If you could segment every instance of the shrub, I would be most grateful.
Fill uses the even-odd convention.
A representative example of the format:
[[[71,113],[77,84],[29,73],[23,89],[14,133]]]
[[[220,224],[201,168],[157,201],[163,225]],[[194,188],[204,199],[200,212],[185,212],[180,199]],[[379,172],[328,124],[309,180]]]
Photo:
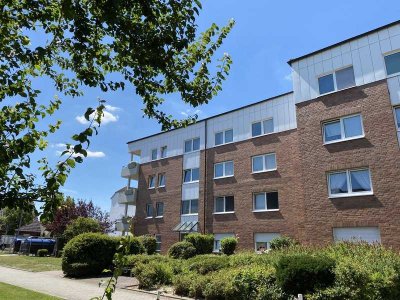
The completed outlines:
[[[142,245],[142,240],[138,237],[131,237],[133,236],[129,237],[129,253],[132,254],[142,254],[146,252],[146,250],[143,244]]]
[[[144,247],[146,253],[149,255],[155,254],[157,249],[157,242],[155,237],[154,236],[144,235],[146,236],[141,236],[140,239],[141,242]]]
[[[237,244],[237,239],[233,237],[226,237],[221,240],[221,249],[222,253],[227,254],[225,255],[230,255],[234,254]]]
[[[168,255],[173,258],[178,259],[187,259],[196,255],[196,250],[192,243],[185,241],[181,241],[183,242],[178,242],[172,245],[168,251]]]
[[[331,286],[334,283],[335,277],[334,271],[335,261],[328,257],[322,256],[316,256],[316,257],[306,254],[297,254],[293,255],[287,255],[280,257],[280,258],[276,266],[276,274],[277,282],[284,292],[294,295],[301,294],[312,293],[317,289]]]
[[[141,263],[137,264],[133,271],[136,277],[139,282],[139,288],[144,289],[150,289],[158,286],[163,285],[171,284],[172,280],[173,274],[171,266],[168,262],[163,262],[151,261],[146,264]]]
[[[193,243],[192,244],[196,250],[196,255],[207,254],[213,253],[214,236],[211,234],[192,233],[185,236],[184,240],[188,242]]]
[[[37,256],[42,257],[49,255],[48,249],[38,249],[37,252]]]
[[[132,275],[136,275],[134,273],[136,267],[140,264],[145,264],[143,265],[153,262],[164,262],[171,263],[172,259],[168,257],[160,255],[154,255],[140,254],[138,255],[129,255],[125,258],[127,258],[127,265],[123,266],[126,268],[131,268],[132,270]]]
[[[235,271],[229,270],[222,270],[217,272],[213,273],[208,276],[207,275],[208,279],[202,287],[202,293],[206,299],[242,299],[235,297],[233,291],[233,283],[232,279],[233,275],[231,274]]]
[[[101,274],[104,269],[108,269],[112,267],[112,262],[119,240],[103,234],[97,233],[85,233],[75,237],[68,242],[63,249],[62,264],[62,270],[66,276],[74,277],[78,277]]]
[[[98,232],[98,233],[102,232],[102,229],[100,224],[97,220],[90,218],[78,217],[78,218],[72,221],[72,223],[67,226],[63,234],[63,238],[64,238],[66,242],[70,240],[74,237],[79,235],[79,234],[91,232]]]
[[[229,265],[229,260],[227,256],[221,256],[211,255],[213,256],[205,255],[200,255],[188,260],[187,265],[188,263],[188,268],[190,271],[194,271],[199,274],[204,275],[210,272],[216,271],[225,268]]]
[[[275,238],[270,241],[270,248],[273,250],[278,250],[290,247],[299,244],[293,238],[286,236],[280,236]]]

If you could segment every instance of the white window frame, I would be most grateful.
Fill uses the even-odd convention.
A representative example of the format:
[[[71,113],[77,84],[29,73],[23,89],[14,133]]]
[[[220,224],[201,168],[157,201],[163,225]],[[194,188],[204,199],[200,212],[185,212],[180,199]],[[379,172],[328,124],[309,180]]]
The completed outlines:
[[[362,114],[358,113],[359,114],[354,114],[345,116],[332,120],[327,121],[322,123],[322,129],[323,141],[324,145],[334,144],[335,143],[349,141],[364,138],[365,136]],[[362,133],[361,135],[345,138],[345,133],[344,120],[350,118],[354,117],[359,115],[361,125]],[[333,123],[337,123],[339,120],[341,131],[341,138],[336,140],[330,141],[326,141],[325,138],[325,125]]]
[[[221,248],[221,240],[228,237],[235,237],[235,234],[233,233],[214,233],[214,237],[213,252],[220,252]],[[217,238],[218,236],[218,240]]]
[[[146,206],[146,219],[149,219],[154,217],[154,211],[152,203],[147,203]],[[151,210],[152,214],[150,215],[149,216],[148,211],[149,213],[148,208],[151,207]]]
[[[164,214],[164,202],[156,202],[156,218],[163,218]],[[160,216],[158,213],[158,207],[161,203],[162,205],[162,213]]]
[[[393,109],[394,117],[396,128],[398,133],[400,133],[400,127],[398,125],[400,122],[400,120],[397,119],[396,111],[397,109],[400,110],[400,106],[394,106]]]
[[[181,207],[181,216],[187,216],[198,215],[199,205],[199,199],[184,199],[186,200],[182,200]],[[185,201],[189,201],[189,213],[185,214],[183,214],[183,202]],[[197,213],[193,213],[192,210],[192,201],[197,201]]]
[[[160,158],[163,159],[161,158],[166,158],[167,156],[167,146],[165,145],[164,147],[163,145],[160,149]]]
[[[157,148],[155,148],[151,150],[151,161],[153,161],[157,160],[158,156],[158,152]],[[153,154],[155,150],[155,156],[157,157],[153,158]]]
[[[235,213],[235,210],[231,211],[227,211],[226,208],[226,198],[229,197],[233,197],[233,202],[235,202],[234,195],[230,195],[226,196],[219,196],[215,197],[214,202],[214,210],[213,214],[230,214]],[[216,209],[217,206],[216,205],[217,198],[222,198],[224,199],[223,203],[224,201],[224,210],[220,212],[217,212]]]
[[[343,89],[338,90],[337,85],[336,72],[352,67],[353,67],[353,74],[355,79],[354,67],[355,66],[351,64],[334,70],[334,71],[321,74],[322,75],[317,76],[318,92],[320,96],[327,95],[338,91],[342,91],[353,87],[356,86],[356,82],[354,82],[354,85]],[[329,92],[323,93],[321,94],[319,90],[319,79],[326,76],[330,75],[333,74],[333,76],[334,90]]]
[[[261,155],[258,155],[251,157],[252,171],[253,174],[268,172],[275,171],[277,170],[277,166],[276,153],[272,152],[274,153],[269,153]],[[260,157],[264,158],[263,159],[263,169],[259,171],[254,171],[254,159]],[[266,162],[265,160],[267,156],[274,156],[275,158],[275,168],[269,169],[266,168]]]
[[[394,73],[390,75],[388,75],[387,71],[386,60],[385,62],[385,57],[388,56],[398,53],[400,53],[400,52],[397,48],[396,50],[390,51],[383,54],[383,61],[385,66],[385,70],[386,78],[388,78],[395,77],[400,75],[400,72]]]
[[[216,163],[214,165],[214,179],[226,178],[233,177],[234,177],[234,164],[233,160],[229,160],[231,161],[227,161]],[[223,175],[221,176],[216,177],[216,166],[222,164],[223,166]],[[231,175],[225,175],[226,173],[226,164],[228,163],[232,163],[233,174]]]
[[[162,188],[166,186],[166,177],[165,173],[159,173],[158,176],[158,181],[157,183],[159,188]],[[161,186],[160,181],[161,177],[164,177],[164,184],[162,185]]]
[[[271,134],[276,133],[274,119],[273,117],[271,117],[258,121],[256,121],[251,123],[251,137],[253,138],[262,136]],[[272,120],[273,124],[273,131],[268,133],[265,133],[264,122],[270,120]],[[253,124],[257,124],[255,123],[261,123],[261,133],[262,134],[253,136],[253,129],[252,131]]]
[[[234,142],[234,137],[233,128],[230,128],[228,129],[216,132],[214,134],[214,146],[219,146],[229,144]],[[228,142],[226,142],[226,132],[228,131],[232,131],[232,141]],[[216,135],[220,133],[222,133],[222,143],[218,144],[215,143],[216,141]]]
[[[371,172],[370,168],[358,168],[356,169],[349,169],[330,172],[327,173],[327,178],[328,192],[329,198],[339,198],[363,196],[373,195],[373,189]],[[351,172],[358,171],[365,171],[368,170],[369,174],[369,179],[370,183],[371,191],[357,192],[353,192],[352,189],[351,176]],[[347,188],[348,192],[346,193],[332,194],[331,192],[330,179],[330,175],[342,173],[343,173],[346,172]]]
[[[278,191],[270,191],[266,192],[259,192],[253,193],[253,212],[266,212],[279,211],[279,195]],[[267,193],[268,194],[270,193],[277,193],[278,195],[278,208],[276,209],[268,209]],[[265,209],[256,209],[255,207],[255,203],[256,195],[258,195],[259,194],[264,194],[264,197]]]
[[[184,147],[183,152],[186,153],[190,153],[200,151],[201,148],[200,137],[196,137],[194,138],[188,139],[184,141]],[[195,139],[199,139],[199,149],[193,150],[194,140],[197,140]],[[191,143],[191,150],[186,152],[186,148],[185,146],[188,141],[192,142]]]
[[[183,184],[187,184],[197,182],[199,182],[200,176],[200,172],[199,168],[191,168],[187,169],[184,169],[183,172]],[[199,175],[199,179],[195,180],[193,180],[193,171],[194,169],[198,169],[199,171],[198,170]],[[185,181],[185,171],[189,171],[190,169],[190,181]]]
[[[156,185],[156,175],[150,175],[148,181],[148,189],[155,189]],[[151,181],[152,183],[153,181],[153,185],[151,185]],[[152,178],[152,181],[151,180]]]
[[[253,236],[254,242],[254,248],[256,252],[260,251],[257,249],[257,243],[262,243],[266,244],[265,250],[269,250],[270,248],[270,241],[276,238],[281,236],[281,234],[276,232],[254,232]],[[266,240],[264,239],[257,241],[256,235],[261,235],[268,236],[268,238]]]
[[[162,242],[161,235],[159,234],[155,234],[156,242],[156,252],[160,252],[161,250],[161,246]]]

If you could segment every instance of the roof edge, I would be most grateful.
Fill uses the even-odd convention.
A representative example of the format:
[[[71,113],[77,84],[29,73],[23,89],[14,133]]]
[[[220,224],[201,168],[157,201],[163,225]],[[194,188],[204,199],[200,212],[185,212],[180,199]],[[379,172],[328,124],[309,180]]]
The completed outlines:
[[[331,45],[320,49],[301,56],[289,60],[287,63],[291,66],[293,62],[309,57],[316,54],[327,50],[343,44],[365,36],[376,32],[389,27],[400,24],[400,20],[398,20],[379,27],[363,33],[349,38]]]
[[[217,117],[237,111],[243,109],[268,101],[273,100],[277,98],[285,96],[293,93],[293,91],[290,91],[268,98],[240,107],[234,109],[229,111],[212,116],[199,120],[192,124],[188,125],[188,127]],[[143,140],[149,138],[163,134],[169,132],[180,129],[182,129],[182,127],[178,128],[175,128],[167,131],[163,131],[147,136],[130,141],[126,143],[129,144]]]

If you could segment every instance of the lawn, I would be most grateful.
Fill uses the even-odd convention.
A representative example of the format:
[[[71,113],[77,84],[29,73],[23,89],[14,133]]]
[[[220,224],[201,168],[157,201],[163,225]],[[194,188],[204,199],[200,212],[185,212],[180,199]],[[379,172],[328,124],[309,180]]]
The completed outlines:
[[[60,299],[62,298],[55,297],[29,290],[15,286],[3,283],[0,282],[0,299],[15,300],[25,299],[34,300],[55,300]]]
[[[50,271],[57,270],[61,270],[61,258],[47,257],[41,257],[18,255],[7,256],[5,255],[0,255],[0,266],[10,267],[30,271],[35,272]]]

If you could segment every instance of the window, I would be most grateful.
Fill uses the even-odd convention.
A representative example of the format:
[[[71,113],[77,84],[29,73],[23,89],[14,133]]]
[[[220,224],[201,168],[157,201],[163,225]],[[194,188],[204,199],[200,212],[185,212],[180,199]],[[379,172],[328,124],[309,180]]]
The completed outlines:
[[[186,153],[199,150],[200,148],[200,138],[195,138],[193,139],[192,139],[185,141],[184,150],[185,154]]]
[[[268,249],[270,249],[270,241],[277,237],[281,236],[280,235],[279,233],[255,233],[254,235],[255,247],[255,251],[260,252],[262,252]]]
[[[385,59],[385,62],[387,74],[388,76],[391,75],[395,74],[400,73],[400,52],[399,52],[388,55],[386,55],[384,59]]]
[[[146,204],[146,217],[148,218],[152,218],[153,216],[153,208],[152,204]]]
[[[328,178],[329,194],[330,197],[344,197],[358,195],[368,195],[372,194],[372,187],[370,173],[370,169],[360,169],[358,170],[348,170],[337,172],[333,172],[328,174]]]
[[[152,176],[149,176],[149,189],[155,188],[155,181],[156,179],[154,175],[150,175]]]
[[[233,161],[228,161],[226,162],[218,163],[214,164],[214,178],[217,178],[230,177],[234,175],[234,168]]]
[[[164,146],[160,148],[160,152],[161,158],[166,158],[167,156],[167,146]]]
[[[183,215],[192,214],[198,214],[198,199],[192,199],[190,200],[183,200],[182,203],[182,210],[181,214]]]
[[[337,90],[341,90],[350,87],[355,86],[355,82],[354,71],[353,66],[351,66],[346,68],[338,70],[330,74],[325,75],[318,78],[319,89],[319,93],[322,95]]]
[[[234,212],[234,196],[224,196],[222,197],[217,197],[215,200],[215,213],[221,213]]]
[[[396,107],[395,109],[395,113],[396,123],[398,131],[400,131],[400,107]]]
[[[157,202],[156,205],[156,217],[162,217],[163,215],[164,207],[164,203],[162,202]]]
[[[215,135],[215,146],[219,145],[233,142],[233,129],[229,129],[231,130],[220,131],[222,132],[217,132]]]
[[[161,250],[161,235],[157,234],[155,235],[156,241],[156,252],[160,252]]]
[[[253,137],[263,135],[261,134],[266,134],[273,133],[274,131],[274,125],[273,118],[269,118],[271,119],[263,120],[265,121],[256,122],[252,124],[252,135]]]
[[[276,155],[275,153],[272,153],[268,154],[257,156],[252,157],[252,172],[255,173],[269,171],[276,170],[277,166],[276,165]]]
[[[230,237],[234,237],[234,234],[232,233],[217,233],[215,234],[214,235],[214,252],[219,252],[221,248],[221,241],[223,238]]]
[[[165,177],[166,177],[164,173],[160,174],[158,176],[158,187],[165,187],[165,179],[166,181]]]
[[[194,168],[192,169],[188,169],[184,170],[184,174],[183,175],[184,179],[184,183],[193,182],[195,182],[199,180],[199,168]]]
[[[326,144],[334,142],[354,139],[364,137],[364,133],[361,115],[352,115],[354,116],[349,116],[341,118],[337,120],[327,122],[323,124],[323,129],[324,143]]]
[[[151,154],[151,160],[156,160],[157,158],[157,149],[152,149]]]
[[[254,210],[252,211],[260,211],[277,210],[279,209],[278,198],[278,192],[271,192],[265,193],[267,192],[263,192],[261,193],[255,193],[254,196]]]

